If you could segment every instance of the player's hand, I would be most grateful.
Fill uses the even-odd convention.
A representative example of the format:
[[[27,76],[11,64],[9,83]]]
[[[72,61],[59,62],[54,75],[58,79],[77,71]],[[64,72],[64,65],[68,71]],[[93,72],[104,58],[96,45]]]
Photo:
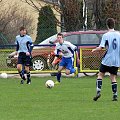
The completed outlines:
[[[25,55],[30,56],[30,53],[28,52],[25,53],[27,54]]]
[[[60,51],[59,56],[62,57],[63,55],[62,51],[61,53]]]
[[[11,53],[11,55],[10,53],[8,57],[11,58],[18,54],[18,52],[16,51],[14,52]]]
[[[92,52],[95,52],[96,50],[97,49],[92,49]]]

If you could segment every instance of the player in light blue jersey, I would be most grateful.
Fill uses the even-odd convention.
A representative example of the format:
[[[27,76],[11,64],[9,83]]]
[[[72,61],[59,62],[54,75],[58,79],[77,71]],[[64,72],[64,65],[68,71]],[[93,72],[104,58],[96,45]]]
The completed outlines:
[[[75,51],[76,55],[78,63],[79,63],[79,59],[78,55],[77,48],[76,46],[67,41],[64,41],[63,39],[63,35],[60,33],[58,33],[57,38],[58,42],[56,43],[56,47],[55,52],[56,58],[60,56],[58,55],[62,55],[62,59],[59,65],[57,76],[57,80],[56,85],[58,82],[58,85],[61,81],[61,72],[65,67],[66,69],[65,73],[68,75],[76,72],[77,74],[77,70],[74,69],[73,64],[73,56]]]
[[[21,78],[22,78],[21,83],[22,84],[24,83],[24,79],[25,81],[26,79],[24,75],[23,69],[25,69],[27,76],[27,84],[30,84],[31,82],[30,72],[29,68],[31,64],[31,53],[33,46],[31,37],[28,35],[27,34],[27,30],[23,27],[21,27],[20,30],[20,35],[18,35],[16,36],[16,40],[15,42],[17,46],[16,50],[16,54],[18,54],[18,59],[17,68]]]
[[[93,52],[98,51],[103,49],[101,48],[106,48],[106,52],[104,56],[103,57],[100,68],[96,83],[96,89],[97,93],[95,97],[92,99],[95,101],[97,101],[99,97],[100,99],[101,94],[102,82],[102,80],[106,72],[109,72],[110,73],[110,77],[112,88],[113,95],[113,99],[111,100],[116,101],[117,101],[117,84],[116,77],[118,70],[118,69],[120,66],[120,34],[119,32],[114,30],[115,22],[116,21],[112,18],[108,18],[106,22],[106,24],[108,28],[108,32],[103,35],[101,42],[99,46],[99,47],[96,48],[91,51]]]

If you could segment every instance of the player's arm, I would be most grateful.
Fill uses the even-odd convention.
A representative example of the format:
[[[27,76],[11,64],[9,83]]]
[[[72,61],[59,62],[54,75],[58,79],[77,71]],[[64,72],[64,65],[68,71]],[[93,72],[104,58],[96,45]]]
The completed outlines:
[[[18,54],[19,47],[19,43],[16,41],[18,40],[15,41],[16,47],[16,51],[11,53],[11,55],[10,53],[8,57],[11,58]]]
[[[55,53],[55,57],[60,57],[61,53],[60,55],[61,51],[58,49],[57,49],[53,52]]]
[[[92,52],[99,51],[103,49],[104,47],[105,49],[107,39],[105,33],[102,38],[101,42],[99,46],[93,49],[92,48]]]
[[[54,53],[55,55],[54,59],[52,63],[53,68],[54,68],[56,64],[56,60],[57,62],[60,56],[60,50],[59,49],[55,49]]]
[[[94,48],[96,49],[92,49],[92,52],[98,51],[102,50],[103,47],[99,46],[99,47]]]
[[[53,36],[53,38],[49,40],[50,45],[51,44],[54,44],[58,42],[57,39],[57,35]]]
[[[52,63],[53,69],[55,67],[56,63],[56,62],[58,59],[59,58],[55,56],[53,62]]]
[[[32,42],[28,42],[29,45],[28,52],[31,53],[34,46]]]
[[[27,55],[31,55],[32,50],[34,46],[32,42],[31,36],[29,41],[28,41],[26,45],[27,45],[28,51],[26,54]]]
[[[71,49],[72,47],[72,50],[74,50],[76,57],[77,63],[80,63],[79,57],[78,53],[77,48],[76,46],[69,42],[69,44],[68,44]]]

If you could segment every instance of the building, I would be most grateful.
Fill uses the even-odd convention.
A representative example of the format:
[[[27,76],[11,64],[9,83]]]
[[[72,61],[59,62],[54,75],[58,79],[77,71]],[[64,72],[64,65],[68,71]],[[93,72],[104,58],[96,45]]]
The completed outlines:
[[[29,4],[24,1],[26,0],[2,0],[2,3],[3,1],[6,5],[7,6],[8,4],[11,5],[14,3],[19,4],[19,6],[22,6],[22,10],[24,10],[28,12],[29,15],[30,13],[31,18],[35,19],[34,20],[32,24],[33,25],[35,29],[34,30],[32,35],[31,33],[31,36],[34,42],[36,40],[37,28],[38,19],[39,11],[32,6],[32,3],[30,6]],[[33,0],[34,4],[39,8],[37,9],[41,10],[39,9],[45,5],[52,4],[54,3],[57,4],[58,0],[39,0],[39,4],[37,0]],[[54,10],[53,11],[58,19],[60,19],[60,17],[59,13]],[[58,28],[58,33],[60,29],[61,28]],[[29,2],[30,4],[30,1],[28,0]],[[5,8],[7,9],[7,7]]]

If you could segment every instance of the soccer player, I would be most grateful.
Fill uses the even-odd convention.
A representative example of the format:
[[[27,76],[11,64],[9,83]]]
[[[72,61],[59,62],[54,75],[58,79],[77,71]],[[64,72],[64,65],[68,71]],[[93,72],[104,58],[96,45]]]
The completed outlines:
[[[57,35],[57,40],[58,42],[56,44],[55,55],[55,59],[58,57],[60,56],[58,55],[62,55],[62,60],[60,62],[57,75],[57,80],[55,84],[59,84],[61,81],[61,71],[65,68],[66,68],[66,72],[65,70],[66,75],[72,74],[73,73],[78,74],[78,72],[77,68],[73,68],[73,58],[74,52],[76,53],[77,61],[79,64],[79,59],[78,55],[77,48],[76,46],[67,41],[64,41],[63,38],[63,34],[59,33]]]
[[[102,80],[106,72],[109,72],[110,73],[110,77],[112,88],[113,96],[112,100],[115,101],[117,101],[117,84],[116,77],[118,70],[118,69],[120,66],[120,34],[119,32],[114,30],[115,22],[116,21],[112,18],[108,18],[106,21],[106,25],[108,29],[108,32],[103,35],[100,45],[91,51],[93,52],[98,51],[103,49],[101,48],[105,48],[106,50],[106,52],[104,56],[103,57],[100,68],[96,83],[96,90],[97,94],[96,95],[93,99],[95,101],[97,101],[99,97],[100,99],[101,94],[102,82]]]
[[[29,68],[31,64],[31,53],[33,46],[31,37],[28,35],[27,34],[27,29],[26,31],[25,27],[20,27],[20,35],[18,35],[16,36],[16,40],[15,42],[17,46],[16,49],[16,54],[18,54],[18,58],[17,67],[20,77],[22,78],[21,83],[22,85],[26,79],[24,75],[24,68],[27,75],[27,84],[30,84],[31,82],[30,72]]]

